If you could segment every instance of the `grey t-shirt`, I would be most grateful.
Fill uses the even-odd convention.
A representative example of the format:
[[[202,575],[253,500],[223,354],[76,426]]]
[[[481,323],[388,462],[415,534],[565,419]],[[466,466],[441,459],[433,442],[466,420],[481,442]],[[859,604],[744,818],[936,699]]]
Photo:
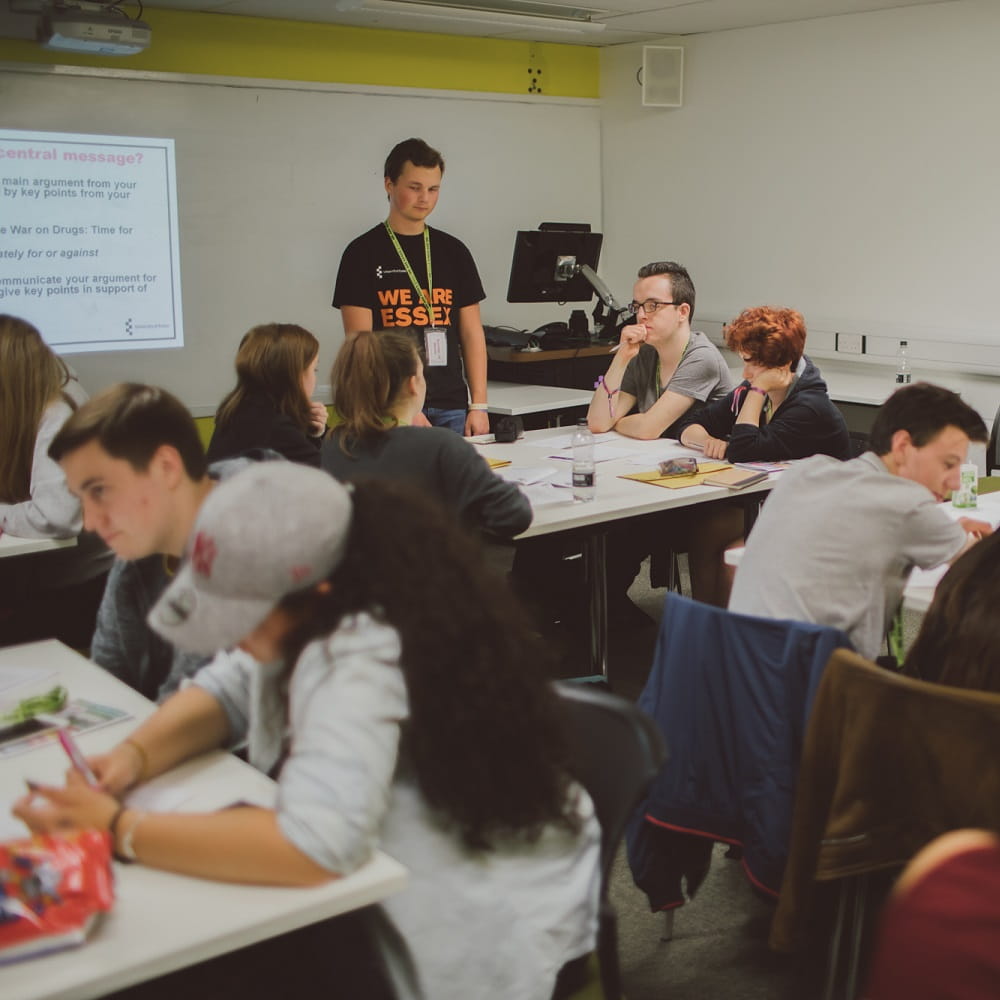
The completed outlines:
[[[639,352],[628,365],[621,383],[621,391],[635,397],[637,412],[643,413],[650,409],[667,389],[695,400],[694,406],[683,416],[686,423],[701,404],[726,396],[733,388],[732,374],[720,352],[704,333],[692,330],[687,349],[672,377],[657,392],[657,376],[659,368],[659,356],[655,348],[646,344],[641,345]],[[677,436],[670,433],[673,425],[662,436]]]
[[[728,608],[736,612],[771,618],[784,618],[837,627],[848,633],[858,653],[871,659],[878,656],[888,624],[901,602],[903,589],[913,567],[930,568],[952,559],[965,543],[965,530],[939,509],[930,491],[919,483],[891,474],[877,455],[869,452],[845,463],[824,455],[806,459],[784,472],[766,502],[750,536],[734,584]]]

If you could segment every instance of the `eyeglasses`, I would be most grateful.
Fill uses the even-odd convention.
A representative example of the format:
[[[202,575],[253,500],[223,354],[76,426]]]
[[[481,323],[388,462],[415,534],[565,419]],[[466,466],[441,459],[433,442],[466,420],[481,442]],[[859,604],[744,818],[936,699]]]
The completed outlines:
[[[668,306],[677,305],[672,301],[663,301],[652,299],[648,299],[642,302],[631,301],[628,305],[628,311],[633,315],[637,314],[640,309],[648,316],[653,315],[663,307]]]

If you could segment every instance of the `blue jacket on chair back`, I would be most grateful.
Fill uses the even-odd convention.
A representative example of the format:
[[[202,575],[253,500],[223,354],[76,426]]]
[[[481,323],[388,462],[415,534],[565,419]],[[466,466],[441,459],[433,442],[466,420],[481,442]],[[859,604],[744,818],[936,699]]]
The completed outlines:
[[[739,615],[670,593],[666,601],[651,673],[637,705],[657,721],[672,750],[668,763],[662,768],[628,831],[628,856],[636,884],[648,894],[653,911],[682,905],[681,876],[687,876],[689,895],[706,872],[711,840],[743,845],[745,872],[756,886],[777,895],[789,844],[794,794],[807,721],[823,669],[835,648],[852,648],[845,633],[825,626]]]

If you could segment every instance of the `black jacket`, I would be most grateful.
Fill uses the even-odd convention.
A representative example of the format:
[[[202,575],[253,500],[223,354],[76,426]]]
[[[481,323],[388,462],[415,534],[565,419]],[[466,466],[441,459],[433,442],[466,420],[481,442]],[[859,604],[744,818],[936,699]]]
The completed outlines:
[[[803,356],[804,365],[785,399],[769,421],[757,426],[736,423],[738,413],[733,413],[733,399],[739,394],[740,401],[750,383],[745,380],[730,394],[703,407],[687,425],[699,424],[713,437],[729,441],[726,457],[730,461],[779,461],[802,458],[817,454],[824,454],[843,460],[851,457],[850,439],[844,418],[829,397],[827,386],[818,369],[807,357]]]
[[[287,416],[279,412],[267,395],[249,395],[222,427],[216,425],[207,452],[209,463],[235,457],[253,449],[271,449],[291,461],[315,467],[320,467],[320,448],[323,437],[310,437]]]

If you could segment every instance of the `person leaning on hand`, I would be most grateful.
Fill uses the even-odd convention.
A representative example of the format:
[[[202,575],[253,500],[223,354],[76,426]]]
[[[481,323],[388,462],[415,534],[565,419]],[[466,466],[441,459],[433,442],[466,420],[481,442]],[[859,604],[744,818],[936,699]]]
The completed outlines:
[[[703,449],[707,458],[740,461],[781,461],[823,454],[840,459],[850,458],[850,437],[843,417],[831,401],[820,371],[805,355],[806,328],[802,315],[794,309],[760,307],[744,310],[725,330],[726,344],[744,362],[743,381],[729,395],[706,406],[679,434],[682,444]]]
[[[640,268],[630,307],[633,322],[622,329],[620,340],[606,374],[598,379],[588,412],[588,424],[595,434],[613,429],[626,436],[643,440],[675,435],[685,419],[698,413],[708,401],[724,398],[732,386],[732,378],[723,356],[704,334],[691,329],[695,298],[695,288],[687,270],[676,262],[653,262]]]

